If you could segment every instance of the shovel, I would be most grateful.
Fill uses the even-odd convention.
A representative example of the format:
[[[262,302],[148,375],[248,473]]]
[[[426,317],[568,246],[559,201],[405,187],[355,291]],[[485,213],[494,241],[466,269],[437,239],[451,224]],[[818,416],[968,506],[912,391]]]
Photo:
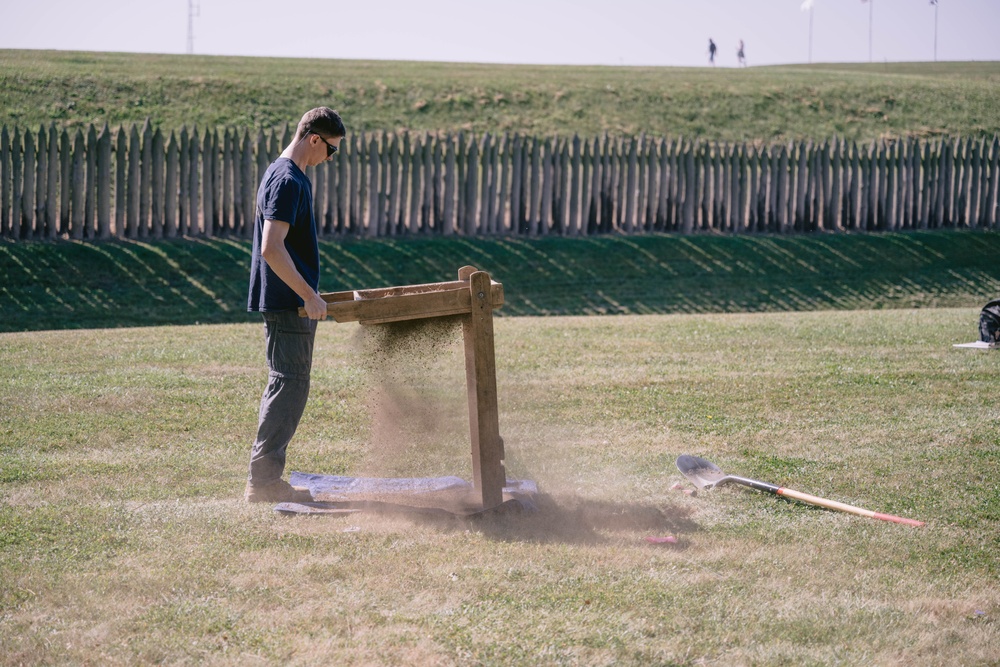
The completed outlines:
[[[915,526],[923,526],[924,522],[872,511],[759,481],[727,474],[714,464],[702,458],[683,454],[677,458],[676,465],[683,474],[700,489],[709,489],[725,483],[735,483],[761,491],[798,500],[802,502],[830,509],[881,520]]]

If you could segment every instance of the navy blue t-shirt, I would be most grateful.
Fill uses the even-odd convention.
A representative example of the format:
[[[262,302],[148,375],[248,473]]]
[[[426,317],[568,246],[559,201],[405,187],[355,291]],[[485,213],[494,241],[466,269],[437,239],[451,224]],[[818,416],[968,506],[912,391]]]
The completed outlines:
[[[313,197],[311,184],[308,178],[291,159],[280,157],[269,166],[262,179],[257,193],[255,226],[251,264],[248,303],[248,311],[273,311],[294,310],[303,305],[303,300],[273,272],[261,255],[261,245],[264,220],[276,220],[290,224],[284,244],[298,271],[313,289],[318,289],[319,273],[319,250],[312,206]]]

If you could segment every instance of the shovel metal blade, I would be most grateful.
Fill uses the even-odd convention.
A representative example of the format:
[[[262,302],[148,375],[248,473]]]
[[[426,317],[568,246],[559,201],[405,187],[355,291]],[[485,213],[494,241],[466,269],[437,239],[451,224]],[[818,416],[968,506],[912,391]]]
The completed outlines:
[[[710,489],[726,480],[727,476],[718,466],[705,459],[690,455],[680,455],[676,461],[677,467],[681,473],[700,489]]]

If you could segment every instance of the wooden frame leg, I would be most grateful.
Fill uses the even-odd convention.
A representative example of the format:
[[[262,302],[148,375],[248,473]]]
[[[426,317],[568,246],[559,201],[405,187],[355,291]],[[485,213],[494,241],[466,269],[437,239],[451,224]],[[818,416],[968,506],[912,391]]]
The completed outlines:
[[[503,461],[504,457],[503,444],[499,434],[492,304],[490,295],[491,281],[489,274],[470,267],[463,267],[459,272],[460,280],[469,280],[472,299],[472,312],[463,321],[463,329],[466,363],[474,485],[481,496],[483,509],[487,509],[502,504],[502,490],[506,480]]]

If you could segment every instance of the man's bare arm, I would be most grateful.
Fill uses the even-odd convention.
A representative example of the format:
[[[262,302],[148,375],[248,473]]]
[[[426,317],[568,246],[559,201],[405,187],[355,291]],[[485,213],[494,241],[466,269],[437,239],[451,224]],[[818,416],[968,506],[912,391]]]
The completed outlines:
[[[303,299],[304,305],[307,315],[311,319],[318,320],[327,319],[327,304],[300,274],[286,248],[284,242],[290,228],[288,223],[276,220],[264,220],[261,247],[261,255],[275,274]]]

